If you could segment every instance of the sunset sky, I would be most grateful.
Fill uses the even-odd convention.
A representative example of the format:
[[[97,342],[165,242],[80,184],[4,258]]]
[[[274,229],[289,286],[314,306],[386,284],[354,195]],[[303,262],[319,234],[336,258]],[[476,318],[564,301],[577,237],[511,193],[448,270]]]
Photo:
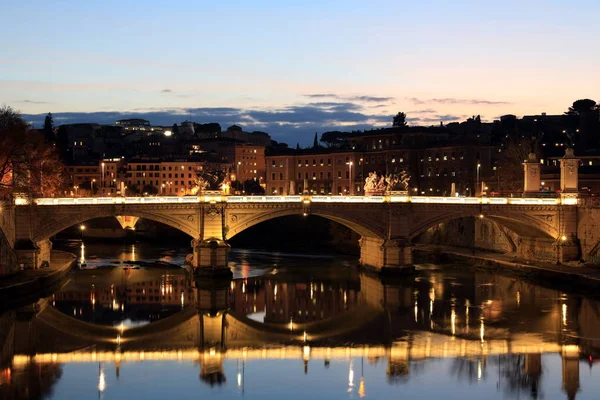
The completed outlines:
[[[490,121],[504,114],[562,113],[577,98],[600,100],[600,2],[591,0],[499,1],[333,1],[127,1],[69,1],[23,0],[1,8],[0,33],[5,40],[0,53],[0,104],[11,105],[37,125],[42,118],[34,114],[54,113],[56,124],[71,122],[113,123],[115,119],[131,116],[145,116],[154,124],[170,125],[190,118],[199,122],[239,123],[247,130],[265,130],[278,140],[308,143],[315,133],[335,128],[356,129],[390,125],[393,113],[405,111],[412,125],[429,125],[458,120],[477,114]]]

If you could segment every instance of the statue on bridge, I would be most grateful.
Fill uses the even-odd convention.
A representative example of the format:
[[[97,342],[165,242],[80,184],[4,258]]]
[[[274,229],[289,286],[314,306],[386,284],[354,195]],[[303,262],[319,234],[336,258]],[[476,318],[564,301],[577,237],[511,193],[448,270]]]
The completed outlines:
[[[410,179],[410,176],[407,171],[403,169],[399,172],[395,172],[387,175],[380,175],[376,172],[370,172],[368,176],[365,180],[364,190],[366,195],[382,195],[390,191],[407,191]]]

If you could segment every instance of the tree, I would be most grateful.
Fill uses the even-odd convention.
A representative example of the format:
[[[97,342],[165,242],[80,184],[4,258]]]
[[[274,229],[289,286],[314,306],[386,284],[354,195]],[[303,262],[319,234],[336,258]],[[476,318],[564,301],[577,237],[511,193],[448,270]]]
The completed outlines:
[[[142,190],[142,193],[145,194],[147,193],[149,195],[157,195],[159,191],[157,187],[153,185],[147,184],[146,186],[145,184]]]
[[[126,196],[130,196],[131,197],[139,195],[139,189],[137,185],[136,184],[132,184],[126,187]]]
[[[567,114],[576,115],[587,112],[592,111],[597,108],[596,102],[590,99],[580,99],[575,101],[571,107],[569,107]]]
[[[49,112],[45,118],[44,123],[43,132],[45,139],[48,143],[53,143],[55,142],[54,127],[52,114]]]
[[[317,133],[315,133],[313,143],[313,149],[315,149],[319,148],[318,138]]]
[[[67,182],[64,168],[53,145],[49,144],[41,133],[29,129],[28,125],[16,111],[8,106],[0,107],[0,158],[0,192],[4,197],[18,191],[21,195],[36,196],[53,196],[61,194],[65,190]]]
[[[393,122],[392,126],[395,127],[407,127],[406,116],[407,115],[403,112],[398,112],[396,116],[393,117]]]
[[[321,137],[320,141],[330,148],[337,148],[341,147],[345,144],[349,134],[348,132],[334,131],[330,131],[328,132],[324,132]]]
[[[178,137],[179,133],[179,126],[175,123],[174,123],[171,130],[172,134],[174,137]]]
[[[523,138],[508,137],[505,142],[502,149],[502,154],[499,161],[496,172],[500,178],[499,185],[502,190],[522,190],[524,186],[524,177],[523,162],[527,160],[532,147],[532,143],[531,139]]]

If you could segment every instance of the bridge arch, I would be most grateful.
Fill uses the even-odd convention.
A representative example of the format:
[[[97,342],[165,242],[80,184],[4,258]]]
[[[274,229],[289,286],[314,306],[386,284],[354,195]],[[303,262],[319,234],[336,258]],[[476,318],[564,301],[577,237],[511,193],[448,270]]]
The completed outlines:
[[[415,224],[409,236],[411,240],[431,229],[441,224],[455,220],[468,217],[483,218],[493,221],[522,237],[536,237],[550,239],[555,239],[559,236],[559,232],[555,225],[552,224],[554,216],[546,217],[546,221],[541,220],[538,216],[521,213],[515,213],[508,215],[504,213],[496,211],[475,213],[472,211],[462,211],[446,213],[435,216],[419,223]]]
[[[197,224],[192,223],[195,221],[182,220],[165,213],[159,211],[155,212],[150,211],[130,210],[108,210],[105,208],[91,209],[86,212],[66,214],[44,220],[42,226],[34,227],[32,240],[36,242],[48,239],[70,227],[84,223],[93,219],[116,217],[122,215],[126,215],[150,220],[164,224],[187,234],[193,238],[198,237],[199,233]],[[31,223],[35,223],[32,219]]]
[[[315,215],[340,224],[354,231],[363,237],[367,237],[383,239],[385,236],[385,231],[375,223],[369,222],[356,215],[352,215],[348,213],[333,211],[329,209],[318,209],[307,212],[300,208],[282,208],[284,209],[266,210],[262,212],[242,215],[237,214],[234,210],[229,212],[226,228],[226,239],[228,240],[245,230],[255,225],[277,218],[294,215]]]

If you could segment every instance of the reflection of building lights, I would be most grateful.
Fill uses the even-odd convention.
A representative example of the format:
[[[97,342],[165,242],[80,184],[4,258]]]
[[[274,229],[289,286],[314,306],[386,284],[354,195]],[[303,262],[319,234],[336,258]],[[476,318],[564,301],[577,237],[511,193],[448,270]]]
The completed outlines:
[[[307,332],[305,331],[304,330],[303,337],[304,342],[308,341],[307,340]]]
[[[278,291],[278,286],[276,283],[274,286],[274,295],[275,299],[276,299]]]
[[[520,306],[521,297],[520,292],[521,291],[517,291],[516,296],[516,301],[518,306]]]
[[[349,385],[348,391],[351,392],[354,385],[353,381],[354,377],[354,374],[352,361],[350,361],[349,371],[348,380],[348,387]]]
[[[181,294],[181,307],[184,308],[184,300],[185,296],[184,295],[184,291],[182,291]]]
[[[465,330],[468,335],[469,332],[469,309],[470,303],[468,299],[465,302]]]
[[[562,320],[563,326],[566,326],[567,324],[567,305],[568,304],[564,303],[562,305]]]
[[[290,331],[293,331],[293,320],[291,317],[290,320],[289,327]]]
[[[311,351],[310,346],[304,346],[303,349],[303,358],[305,361],[309,360]]]
[[[98,390],[103,393],[106,387],[106,382],[105,378],[104,367],[102,363],[100,363],[99,366],[99,373],[98,386]]]
[[[242,283],[242,293],[245,293],[246,289],[245,283]]]
[[[418,322],[418,306],[416,301],[415,300],[414,311],[414,318],[415,322]]]
[[[480,330],[480,338],[482,345],[484,342],[485,328],[483,319],[481,319]]]
[[[359,382],[359,387],[358,391],[360,398],[362,398],[366,397],[365,387],[364,378],[365,377],[361,377],[360,384]]]
[[[456,312],[454,308],[455,307],[452,307],[451,314],[451,331],[452,335],[455,335],[456,331]]]
[[[122,320],[119,326],[119,327],[121,334],[122,334],[125,328],[124,323]]]
[[[237,386],[240,387],[241,387],[242,381],[242,377],[241,372],[238,372],[237,375]]]
[[[121,336],[122,335],[118,334],[116,340],[117,345],[120,345],[121,343]]]
[[[477,369],[477,378],[479,382],[482,378],[482,364],[481,360],[478,360]]]

